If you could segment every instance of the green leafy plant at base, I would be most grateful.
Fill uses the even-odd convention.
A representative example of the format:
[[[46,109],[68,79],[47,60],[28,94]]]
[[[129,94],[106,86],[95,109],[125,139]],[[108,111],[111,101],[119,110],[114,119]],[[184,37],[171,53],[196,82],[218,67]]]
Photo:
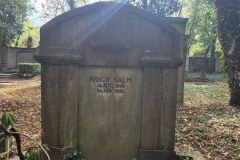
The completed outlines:
[[[177,158],[177,160],[193,160],[193,158],[189,156],[187,156],[179,155]]]
[[[41,160],[41,148],[37,147],[30,147],[28,148],[27,149],[27,150],[25,154],[26,159],[29,160]],[[42,146],[47,150],[49,150],[46,146]]]
[[[8,128],[9,126],[13,126],[14,127],[16,122],[14,118],[10,113],[6,112],[4,112],[2,116],[2,122],[1,120],[2,124],[3,125]]]
[[[41,156],[39,148],[29,148],[25,155],[25,158],[26,156],[28,160],[41,160],[41,158],[40,154]]]
[[[64,159],[65,160],[82,160],[81,152],[76,151],[72,151],[72,152],[65,154]]]
[[[20,76],[22,77],[26,77],[26,78],[35,76],[36,75],[40,74],[41,66],[39,63],[20,63],[18,64],[19,72]]]
[[[41,158],[40,153],[41,149],[45,154],[47,156],[48,160],[50,160],[50,158],[43,146],[29,136],[18,132],[18,130],[16,126],[15,127],[16,122],[14,118],[10,113],[6,112],[4,112],[1,119],[0,130],[1,141],[6,139],[7,138],[14,137],[16,142],[17,150],[17,154],[20,160],[25,160],[25,157],[26,155],[28,159],[29,160],[40,160]],[[21,139],[20,135],[28,138],[37,145],[37,147],[33,147],[28,149],[24,157],[21,146]],[[9,143],[8,145],[8,149],[6,153],[7,157],[8,160],[9,156]],[[2,156],[1,154],[0,152],[0,154]]]
[[[0,143],[2,143],[6,146],[4,146],[7,151],[3,153],[0,153],[0,157],[3,158],[5,157],[3,156],[5,156],[9,157],[9,153],[10,154],[12,149],[11,146],[12,139],[11,139],[10,135],[6,134],[3,134],[4,130],[1,126],[0,129]],[[10,126],[14,126],[16,122],[13,116],[7,112],[4,112],[2,116],[1,123],[1,124],[6,127],[4,128],[9,128]],[[13,129],[17,130],[16,128]]]

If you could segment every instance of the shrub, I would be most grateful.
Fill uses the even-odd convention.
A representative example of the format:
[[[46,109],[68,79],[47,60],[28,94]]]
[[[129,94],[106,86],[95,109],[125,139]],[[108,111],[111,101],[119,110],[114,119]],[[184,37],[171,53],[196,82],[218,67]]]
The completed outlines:
[[[27,77],[25,78],[29,77],[32,77],[36,75],[40,74],[41,66],[39,63],[20,63],[18,64],[19,72],[20,76],[23,77]]]
[[[81,152],[75,151],[73,151],[64,155],[64,160],[82,160]]]

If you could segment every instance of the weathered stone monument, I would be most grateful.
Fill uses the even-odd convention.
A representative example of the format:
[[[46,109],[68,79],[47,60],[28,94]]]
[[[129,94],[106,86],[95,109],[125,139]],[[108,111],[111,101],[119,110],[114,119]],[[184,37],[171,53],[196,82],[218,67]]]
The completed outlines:
[[[167,17],[167,21],[176,29],[177,29],[180,34],[180,57],[183,62],[183,63],[179,68],[178,77],[178,81],[177,98],[177,102],[179,103],[183,103],[184,101],[184,82],[186,77],[185,74],[186,70],[187,48],[187,43],[188,37],[186,34],[185,36],[186,24],[188,20],[187,18],[171,17]]]
[[[131,160],[135,158],[139,160],[172,160],[176,158],[174,150],[175,136],[176,103],[177,97],[178,69],[182,62],[180,58],[180,33],[165,20],[130,5],[108,2],[101,2],[82,7],[63,14],[50,21],[41,28],[40,54],[35,57],[42,65],[42,117],[43,143],[49,144],[51,160],[60,160],[62,148],[76,149],[82,153],[86,160]]]

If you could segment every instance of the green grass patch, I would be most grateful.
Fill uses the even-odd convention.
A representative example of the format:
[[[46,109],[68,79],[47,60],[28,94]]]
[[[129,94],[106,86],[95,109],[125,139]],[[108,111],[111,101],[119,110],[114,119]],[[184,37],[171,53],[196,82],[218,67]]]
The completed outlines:
[[[207,81],[217,82],[218,81],[225,81],[225,83],[228,79],[226,74],[222,73],[207,73],[206,76]],[[192,82],[199,81],[199,78],[200,76],[198,72],[194,72],[192,73],[188,73],[188,75],[186,79],[187,82]]]
[[[11,69],[1,70],[0,73],[6,74],[19,73],[19,69],[17,68],[13,68]]]
[[[184,96],[185,103],[193,103],[197,105],[206,104],[210,104],[227,105],[229,100],[229,90],[227,82],[210,82],[212,83],[208,83],[197,85],[197,83],[186,83],[185,85],[184,92],[185,98]]]

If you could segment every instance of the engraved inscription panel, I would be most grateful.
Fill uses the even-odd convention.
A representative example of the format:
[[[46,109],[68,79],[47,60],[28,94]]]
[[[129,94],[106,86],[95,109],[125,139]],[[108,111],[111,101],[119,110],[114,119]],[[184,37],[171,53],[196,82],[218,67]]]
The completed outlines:
[[[94,76],[90,76],[90,83],[95,83],[96,85],[96,92],[99,93],[117,93],[124,94],[125,92],[125,87],[132,84],[133,78],[131,77],[108,77]]]
[[[134,155],[139,147],[140,131],[141,103],[142,81],[142,70],[138,68],[112,68],[104,67],[100,68],[94,67],[84,67],[79,70],[79,80],[80,78],[79,87],[79,131],[79,145],[83,154],[88,155],[87,159],[92,160],[104,160],[108,159],[121,160],[127,160],[131,159],[136,155]]]

